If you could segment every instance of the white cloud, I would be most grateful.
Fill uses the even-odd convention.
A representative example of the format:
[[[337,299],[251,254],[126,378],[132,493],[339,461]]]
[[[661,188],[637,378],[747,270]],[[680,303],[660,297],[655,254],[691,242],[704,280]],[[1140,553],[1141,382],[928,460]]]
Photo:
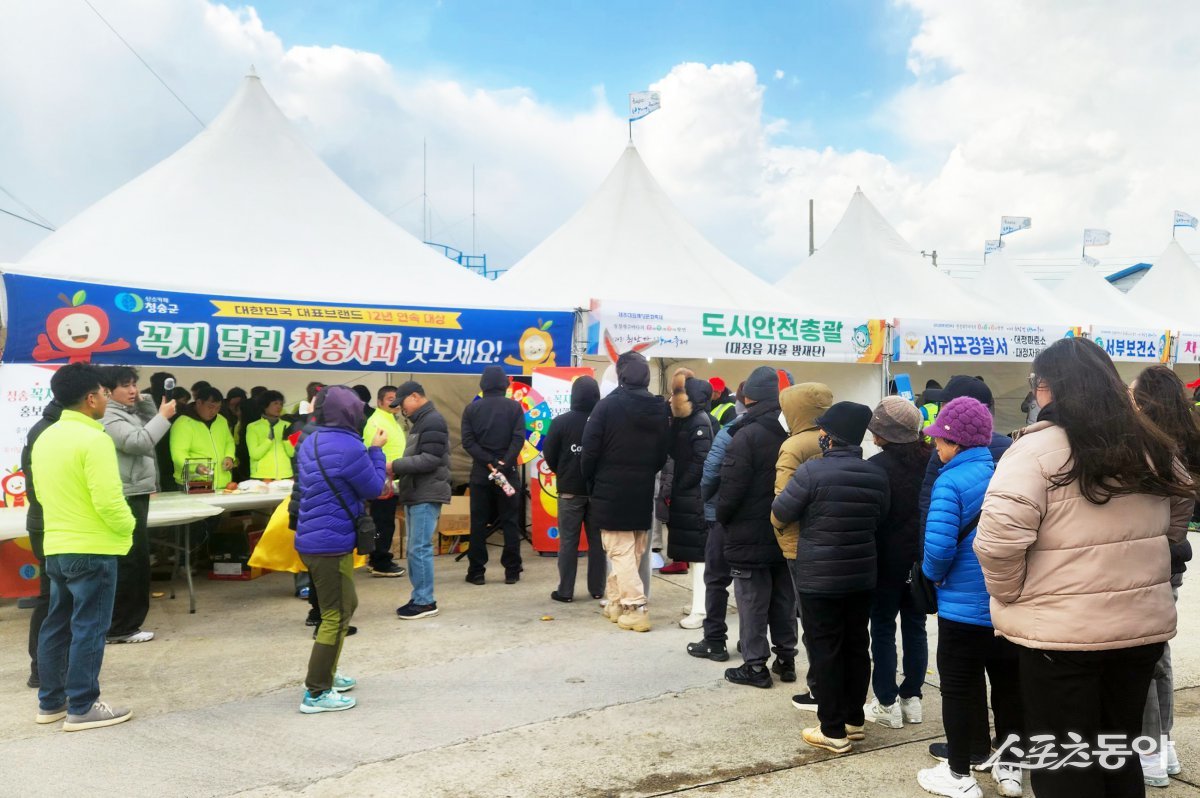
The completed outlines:
[[[917,248],[975,257],[1003,213],[1034,216],[1034,228],[1009,241],[1013,257],[1074,257],[1083,226],[1107,226],[1114,234],[1106,255],[1154,255],[1163,247],[1174,207],[1200,212],[1194,181],[1200,154],[1190,143],[1197,116],[1186,99],[1186,79],[1200,67],[1200,46],[1194,36],[1200,8],[1161,3],[1066,6],[1019,0],[995,7],[930,0],[902,0],[924,20],[908,51],[911,84],[892,97],[880,97],[872,123],[897,137],[892,159],[878,153],[785,145],[781,132],[820,129],[814,120],[766,118],[762,107],[766,89],[751,64],[679,64],[652,86],[664,94],[663,109],[635,126],[634,136],[650,168],[697,226],[738,261],[770,277],[804,257],[808,198],[816,198],[818,245],[832,228],[855,186],[860,184]],[[502,266],[519,258],[579,207],[617,158],[625,138],[625,124],[598,86],[587,110],[564,113],[521,86],[495,91],[406,71],[377,55],[338,47],[286,47],[252,12],[194,0],[153,4],[110,0],[103,12],[204,120],[218,113],[251,62],[283,109],[342,177],[411,232],[420,233],[421,146],[427,140],[435,238],[466,249],[470,247],[471,164],[477,164],[480,247]],[[15,124],[0,124],[0,182],[58,224],[178,148],[198,126],[84,5],[14,4],[0,30],[0,106]],[[36,229],[0,217],[0,261],[17,257],[40,237]],[[1113,48],[1120,41],[1154,42],[1153,46]],[[797,79],[774,69],[775,81]]]

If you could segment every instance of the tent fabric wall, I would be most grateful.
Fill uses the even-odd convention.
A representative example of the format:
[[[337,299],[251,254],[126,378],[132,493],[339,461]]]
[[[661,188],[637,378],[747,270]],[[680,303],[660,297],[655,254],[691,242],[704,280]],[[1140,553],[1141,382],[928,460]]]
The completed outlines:
[[[1081,311],[1079,322],[1087,326],[1107,326],[1141,329],[1167,329],[1171,326],[1170,322],[1159,317],[1154,310],[1139,305],[1099,274],[1093,267],[1080,263],[1053,290],[1053,295],[1061,301],[1068,303]]]
[[[990,315],[980,316],[978,320],[1045,324],[1078,325],[1082,323],[1083,312],[1038,284],[1015,265],[1004,251],[991,254],[978,276],[965,284],[970,292],[979,299],[988,303]]]
[[[1200,331],[1200,268],[1176,241],[1172,241],[1141,280],[1129,291],[1128,297],[1142,307],[1168,320],[1176,331]]]

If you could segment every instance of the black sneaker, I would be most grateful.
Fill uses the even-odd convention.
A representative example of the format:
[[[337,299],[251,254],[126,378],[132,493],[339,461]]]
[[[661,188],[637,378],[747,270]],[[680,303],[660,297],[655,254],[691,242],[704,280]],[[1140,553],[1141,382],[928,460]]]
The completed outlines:
[[[754,666],[745,663],[737,668],[730,668],[725,671],[725,679],[733,683],[762,688],[769,688],[773,686],[773,680],[770,673],[764,665]]]
[[[397,609],[396,612],[399,618],[403,620],[414,620],[429,617],[436,616],[439,612],[436,602],[426,605],[415,604],[411,602]]]
[[[794,658],[790,659],[785,659],[777,656],[772,666],[771,671],[779,675],[782,682],[791,683],[797,681],[797,675]]]
[[[318,626],[321,622],[321,616],[319,610],[310,608],[305,622],[306,626]]]
[[[368,571],[372,577],[394,578],[403,577],[406,573],[406,569],[393,562],[389,562],[376,565],[368,565]]]
[[[348,627],[346,637],[355,635],[358,631],[356,626],[352,625]],[[315,640],[317,637],[318,629],[314,629],[312,637]]]
[[[32,672],[27,680],[27,687],[32,688],[40,688],[40,677],[36,672]]]
[[[723,662],[729,660],[729,655],[726,645],[722,642],[703,640],[699,642],[687,644],[687,653],[693,657],[709,659],[718,662]]]
[[[475,585],[485,585],[485,578],[483,574],[474,575],[468,574],[465,579],[466,582]]]
[[[792,703],[795,708],[804,711],[811,711],[816,712],[818,706],[815,697],[808,693],[794,695],[792,698]]]
[[[936,760],[947,763],[949,754],[947,742],[938,742],[930,745],[928,750],[931,756]],[[990,757],[975,755],[971,755],[970,762],[971,769],[980,772],[985,772],[991,769],[984,764]]]
[[[574,598],[561,595],[556,589],[550,595],[551,599],[559,602],[566,603],[572,603]]]
[[[520,571],[506,574],[505,580],[505,584],[511,585],[512,584],[516,584],[520,579]]]

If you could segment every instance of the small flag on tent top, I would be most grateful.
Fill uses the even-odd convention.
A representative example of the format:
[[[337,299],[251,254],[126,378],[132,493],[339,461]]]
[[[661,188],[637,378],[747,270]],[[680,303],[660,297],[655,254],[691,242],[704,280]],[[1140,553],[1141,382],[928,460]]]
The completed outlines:
[[[1082,261],[1086,266],[1094,268],[1098,266],[1100,262],[1097,258],[1091,256],[1085,255],[1082,257]]]
[[[1031,228],[1031,217],[1003,216],[1001,222],[1001,230],[1000,235],[1002,236],[1010,234],[1014,232]]]
[[[630,92],[630,111],[629,122],[636,121],[660,109],[660,92],[654,91]]]
[[[1174,227],[1189,227],[1196,229],[1200,221],[1196,217],[1182,211],[1176,210],[1174,213]]]
[[[984,252],[985,256],[1001,249],[1004,247],[1004,243],[1002,239],[996,239],[994,240],[985,240],[985,247]]]
[[[1089,228],[1083,230],[1083,246],[1102,246],[1110,244],[1111,234],[1109,230]]]

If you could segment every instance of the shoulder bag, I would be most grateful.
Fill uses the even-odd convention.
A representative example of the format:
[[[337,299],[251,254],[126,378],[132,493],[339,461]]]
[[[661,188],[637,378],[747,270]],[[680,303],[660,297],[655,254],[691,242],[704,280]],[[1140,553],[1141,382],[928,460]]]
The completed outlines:
[[[922,547],[922,557],[912,565],[907,582],[913,607],[928,615],[938,614],[938,607],[936,586],[923,572],[923,544]],[[982,514],[977,514],[960,530],[956,545],[961,543],[977,526]]]
[[[361,555],[370,555],[375,551],[376,543],[376,529],[373,519],[365,510],[357,515],[353,514],[334,483],[329,477],[320,461],[318,447],[319,431],[314,436],[313,442],[314,450],[314,458],[324,480],[343,510],[352,521],[354,525],[356,536],[356,550]]]

